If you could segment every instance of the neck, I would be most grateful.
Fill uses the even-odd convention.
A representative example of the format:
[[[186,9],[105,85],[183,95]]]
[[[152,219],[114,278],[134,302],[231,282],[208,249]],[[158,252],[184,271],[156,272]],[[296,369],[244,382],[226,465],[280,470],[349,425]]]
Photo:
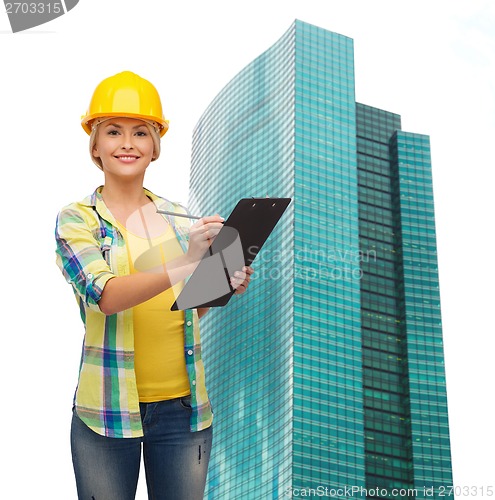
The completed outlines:
[[[118,208],[122,210],[133,210],[149,202],[149,200],[144,192],[142,178],[138,181],[135,180],[127,182],[122,181],[121,179],[117,180],[110,176],[105,176],[105,183],[101,193],[106,205],[111,209],[114,208]]]

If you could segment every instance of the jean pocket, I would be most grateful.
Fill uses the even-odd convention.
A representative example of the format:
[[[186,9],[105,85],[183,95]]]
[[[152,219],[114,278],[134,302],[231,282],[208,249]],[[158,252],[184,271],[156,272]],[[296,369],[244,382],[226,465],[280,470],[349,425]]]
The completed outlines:
[[[192,408],[191,403],[191,395],[187,395],[180,398],[179,397],[179,401],[182,407],[187,409],[191,409]]]

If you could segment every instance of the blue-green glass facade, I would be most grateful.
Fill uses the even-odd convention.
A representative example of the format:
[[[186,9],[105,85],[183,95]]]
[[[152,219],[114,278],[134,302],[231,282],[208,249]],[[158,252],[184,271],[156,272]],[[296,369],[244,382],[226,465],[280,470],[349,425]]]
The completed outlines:
[[[394,178],[391,168],[389,141],[394,132],[401,127],[400,116],[357,103],[356,108],[357,124],[360,244],[362,252],[367,258],[362,260],[361,299],[364,407],[365,415],[366,483],[367,489],[380,488],[413,488],[413,483],[409,403],[407,381],[408,377],[406,332],[401,327],[399,289],[400,281],[397,231],[401,223],[396,218]]]
[[[423,135],[396,131],[391,139],[391,156],[396,198],[397,233],[399,238],[400,267],[399,272],[401,328],[407,338],[408,385],[410,404],[412,463],[414,474],[414,487],[419,488],[452,484],[450,447],[441,317],[431,166],[429,137]]]
[[[450,459],[438,286],[428,137],[400,131],[400,116],[355,103],[353,41],[349,38],[296,20],[282,38],[245,68],[218,94],[199,120],[193,135],[190,205],[197,213],[227,215],[240,197],[290,197],[294,200],[254,263],[256,272],[246,296],[234,297],[227,307],[210,311],[201,321],[207,384],[215,411],[214,440],[206,499],[260,499],[285,498],[326,489],[362,488],[352,496],[366,496],[366,488],[417,488],[434,485],[451,483]]]
[[[208,387],[215,414],[215,455],[210,463],[207,497],[220,499],[277,498],[281,489],[290,483],[292,474],[293,419],[294,321],[293,266],[294,238],[287,238],[293,231],[294,208],[290,205],[286,214],[260,254],[252,290],[246,300],[231,300],[227,308],[210,311],[201,321],[203,351],[208,370]],[[294,26],[274,47],[252,63],[223,89],[202,117],[194,131],[192,152],[191,207],[199,213],[218,213],[227,216],[240,198],[254,196],[294,197],[294,168],[286,168],[294,163],[294,73]]]

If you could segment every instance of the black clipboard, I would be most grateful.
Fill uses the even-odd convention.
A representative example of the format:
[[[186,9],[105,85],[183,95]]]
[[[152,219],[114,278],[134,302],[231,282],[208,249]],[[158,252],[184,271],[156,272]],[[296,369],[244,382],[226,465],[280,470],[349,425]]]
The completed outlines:
[[[172,311],[203,307],[218,307],[226,305],[235,292],[230,283],[230,277],[236,271],[240,271],[244,265],[248,266],[252,263],[290,203],[292,198],[246,198],[239,201],[210,247],[187,282],[171,308]]]

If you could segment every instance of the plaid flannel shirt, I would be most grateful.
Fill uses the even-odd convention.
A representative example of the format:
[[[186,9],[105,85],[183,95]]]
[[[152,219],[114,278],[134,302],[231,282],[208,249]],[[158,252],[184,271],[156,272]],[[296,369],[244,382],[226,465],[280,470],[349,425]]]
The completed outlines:
[[[85,328],[85,332],[77,387],[74,398],[74,404],[77,415],[92,429],[99,434],[110,437],[138,437],[143,435],[134,367],[134,347],[132,308],[106,317],[100,310],[98,304],[106,282],[113,277],[129,274],[129,261],[124,239],[103,200],[100,186],[94,193],[80,202],[73,203],[63,208],[58,215],[56,225],[56,261],[66,279],[72,286]],[[191,391],[192,414],[190,424],[191,431],[198,431],[211,426],[213,416],[205,385],[204,367],[202,363],[199,329],[199,318],[196,309],[184,311],[184,352]],[[187,252],[189,229],[188,218],[163,215],[173,228],[183,251]],[[145,189],[148,197],[161,209],[174,212],[185,213],[184,208],[159,197]]]

